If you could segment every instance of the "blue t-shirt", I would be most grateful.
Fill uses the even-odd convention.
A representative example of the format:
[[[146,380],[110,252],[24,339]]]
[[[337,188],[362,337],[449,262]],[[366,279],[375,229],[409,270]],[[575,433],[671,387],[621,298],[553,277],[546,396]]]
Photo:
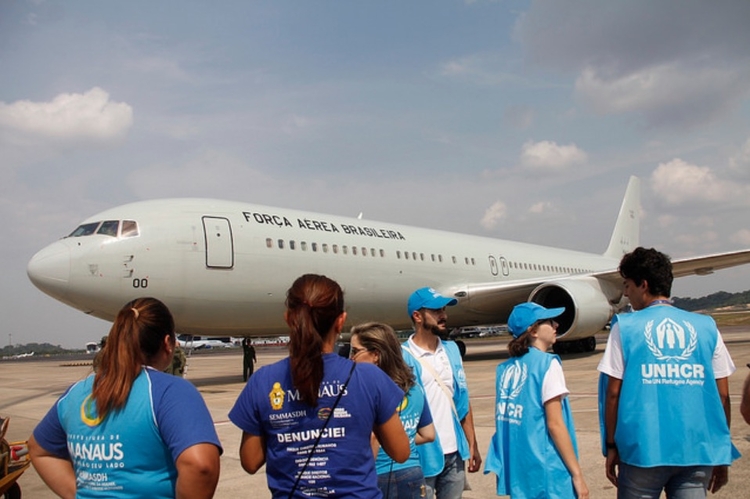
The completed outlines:
[[[268,486],[274,497],[287,497],[294,486],[296,478],[304,466],[316,440],[329,416],[330,420],[300,481],[295,494],[299,497],[348,497],[381,498],[370,441],[370,435],[374,427],[384,423],[392,417],[403,397],[403,392],[378,366],[359,363],[352,372],[352,362],[335,354],[324,354],[324,377],[319,389],[319,399],[316,407],[311,407],[301,401],[299,393],[293,386],[289,358],[260,368],[249,380],[229,414],[230,420],[247,434],[265,437]],[[351,372],[351,377],[335,410],[331,412],[334,403]]]
[[[396,462],[380,447],[376,460],[376,468],[378,475],[387,474],[392,471],[414,467],[421,467],[419,455],[415,439],[419,429],[429,425],[433,422],[431,413],[429,409],[423,389],[420,385],[416,383],[404,397],[398,409],[400,418],[409,439],[410,447],[410,457],[403,463]]]
[[[71,460],[76,474],[77,498],[109,497],[126,498],[174,498],[177,475],[175,463],[181,452],[194,445],[210,442],[222,450],[211,416],[201,396],[195,387],[184,379],[145,367],[135,380],[124,407],[108,414],[100,420],[91,396],[94,374],[75,384],[60,398],[34,430],[34,437],[40,446],[54,455]]]

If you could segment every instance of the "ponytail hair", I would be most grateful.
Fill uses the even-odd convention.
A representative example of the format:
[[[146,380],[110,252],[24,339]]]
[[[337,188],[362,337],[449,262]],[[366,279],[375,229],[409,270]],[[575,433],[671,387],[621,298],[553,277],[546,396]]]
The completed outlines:
[[[528,352],[531,345],[531,335],[529,334],[530,330],[529,329],[517,338],[513,338],[508,344],[508,349],[510,357],[519,357],[524,355]]]
[[[107,341],[101,353],[101,359],[95,376],[91,398],[95,401],[99,417],[104,417],[108,412],[124,407],[134,381],[139,374],[143,365],[149,365],[154,358],[163,348],[165,336],[169,336],[173,343],[175,338],[173,317],[166,305],[154,298],[138,298],[126,304],[118,313],[110,330]]]
[[[344,311],[343,291],[336,282],[322,275],[307,274],[298,278],[287,292],[286,305],[286,321],[290,329],[289,350],[293,384],[299,392],[302,401],[313,407],[317,405],[319,387],[323,378],[323,364],[322,351],[324,339],[333,327],[336,320]]]

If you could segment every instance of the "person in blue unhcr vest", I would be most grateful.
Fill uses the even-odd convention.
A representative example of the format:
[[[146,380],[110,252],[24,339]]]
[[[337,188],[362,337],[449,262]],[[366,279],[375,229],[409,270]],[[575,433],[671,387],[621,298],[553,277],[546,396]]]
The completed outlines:
[[[547,309],[535,303],[527,302],[515,306],[508,320],[508,328],[513,337],[508,346],[510,359],[498,365],[496,372],[496,400],[495,419],[496,431],[492,438],[487,456],[484,473],[495,473],[497,477],[497,494],[517,499],[575,498],[586,499],[590,496],[577,457],[576,438],[564,375],[559,357],[546,351],[556,342],[557,323],[553,320],[564,312],[564,308]]]
[[[401,346],[394,331],[388,324],[370,322],[351,327],[351,338],[350,359],[358,363],[363,362],[377,365],[404,391],[404,397],[398,408],[399,416],[409,439],[410,449],[410,457],[403,463],[397,463],[387,455],[374,437],[371,440],[376,458],[376,469],[378,476],[378,485],[385,499],[418,499],[427,497],[426,484],[420,463],[417,445],[433,441],[435,437],[435,429],[423,389],[415,381],[414,373],[403,359]]]
[[[465,466],[470,473],[480,471],[482,459],[477,444],[467,382],[459,350],[455,342],[443,340],[448,336],[446,307],[456,305],[457,299],[442,296],[434,288],[424,287],[413,292],[408,299],[407,310],[415,331],[402,346],[404,359],[414,370],[416,381],[424,389],[435,427],[436,433],[435,441],[423,444],[419,449],[420,461],[427,485],[427,496],[439,499],[460,499],[466,486]]]
[[[607,477],[618,489],[618,499],[643,498],[659,498],[663,489],[669,499],[688,499],[705,498],[708,490],[716,492],[728,482],[728,465],[740,455],[732,445],[729,431],[730,411],[728,377],[735,371],[735,367],[712,318],[673,307],[669,299],[673,280],[672,265],[668,256],[656,250],[639,247],[621,259],[619,271],[624,281],[624,293],[635,312],[614,316],[606,349],[597,369],[606,376],[604,403],[604,429]]]
[[[176,498],[206,499],[213,497],[219,476],[221,447],[211,416],[202,397],[194,385],[178,376],[162,372],[172,361],[176,344],[174,320],[168,308],[159,300],[147,297],[134,299],[120,310],[113,323],[95,373],[76,383],[62,395],[35,429],[29,443],[31,461],[40,476],[57,495],[66,498]]]

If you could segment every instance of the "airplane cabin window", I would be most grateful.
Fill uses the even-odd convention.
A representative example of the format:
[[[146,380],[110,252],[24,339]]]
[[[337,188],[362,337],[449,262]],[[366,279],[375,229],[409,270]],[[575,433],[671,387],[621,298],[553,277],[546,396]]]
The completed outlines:
[[[400,250],[397,250],[396,255],[397,255],[397,259],[400,259],[401,258],[401,254]]]
[[[311,248],[313,252],[317,252],[317,244],[316,242],[312,242],[311,244]]]
[[[119,225],[119,220],[110,221],[104,221],[101,225],[97,231],[97,234],[106,235],[114,237],[118,237],[117,236]]]
[[[450,257],[452,258],[452,263],[455,264],[457,263],[457,260],[455,256]]]
[[[289,242],[289,246],[290,250],[294,250],[295,248],[295,242],[294,240],[290,240]]]
[[[95,233],[101,222],[95,222],[93,223],[83,224],[77,227],[68,237],[78,237],[87,236]]]
[[[407,261],[409,258],[409,252],[404,252],[404,257]]]
[[[443,258],[441,254],[439,254],[438,257],[439,262],[441,263],[443,262]]]
[[[337,244],[333,244],[332,246],[332,250],[334,254],[338,254],[338,246]]]
[[[278,242],[278,248],[280,249],[284,249],[284,241],[283,239],[279,239]]]
[[[471,261],[471,265],[476,265],[475,260],[472,256]]]
[[[436,260],[435,255],[433,254],[431,254],[431,258],[432,262],[435,262]]]
[[[373,248],[370,249],[371,255],[373,257],[377,256],[376,255],[376,250]]]
[[[324,253],[328,253],[328,244],[324,243],[320,246],[322,246],[322,250]]]
[[[363,256],[367,256],[367,249],[364,247],[362,247],[362,254]]]
[[[358,254],[357,252],[357,248],[358,247],[354,246],[352,248],[352,253],[353,255],[357,255]]]
[[[412,252],[412,256],[413,260],[417,260],[417,257],[416,252]]]
[[[469,263],[469,258],[467,257],[465,257],[465,264],[468,265]]]
[[[425,257],[424,259],[424,254],[422,253],[420,253],[420,260],[423,261],[424,261]]]
[[[382,249],[380,249],[379,252],[381,257],[385,257],[385,251]]]
[[[300,242],[300,247],[302,251],[306,251],[307,249],[307,243],[305,241],[301,241],[303,242]]]
[[[131,237],[135,237],[139,236],[139,231],[137,222],[132,220],[122,220],[121,232],[120,234],[122,238]]]
[[[273,244],[273,242],[271,238],[267,238],[266,241],[266,245],[268,248],[272,248]]]

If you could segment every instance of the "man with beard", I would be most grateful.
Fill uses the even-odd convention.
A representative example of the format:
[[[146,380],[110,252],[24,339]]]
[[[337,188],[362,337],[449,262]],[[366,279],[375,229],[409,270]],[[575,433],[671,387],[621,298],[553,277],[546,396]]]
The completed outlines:
[[[452,341],[445,341],[448,335],[446,307],[457,304],[457,299],[443,297],[434,289],[425,287],[414,292],[408,299],[408,312],[414,327],[414,332],[402,346],[405,361],[413,368],[417,382],[424,388],[437,433],[435,441],[419,446],[420,461],[428,487],[431,491],[427,497],[434,495],[437,499],[453,499],[461,497],[465,486],[464,462],[468,460],[468,472],[478,472],[481,465],[481,458],[477,445],[467,383],[458,346]]]

